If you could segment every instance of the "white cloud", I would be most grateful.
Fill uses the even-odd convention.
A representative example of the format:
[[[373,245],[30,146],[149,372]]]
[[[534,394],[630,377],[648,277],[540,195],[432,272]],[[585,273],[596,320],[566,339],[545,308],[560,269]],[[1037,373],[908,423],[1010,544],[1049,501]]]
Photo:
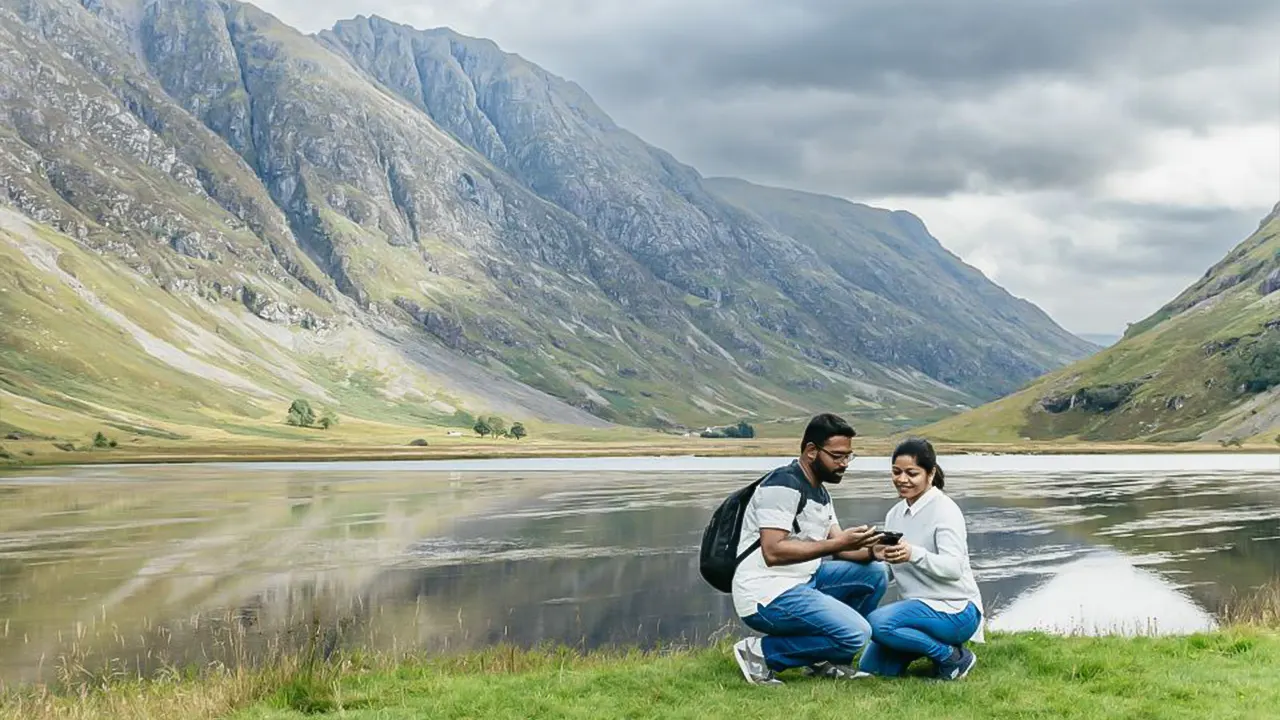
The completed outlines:
[[[1147,141],[1149,162],[1142,168],[1112,174],[1106,178],[1100,193],[1110,198],[1139,203],[1170,203],[1190,206],[1209,205],[1246,210],[1273,205],[1280,197],[1280,125],[1272,123],[1256,123],[1247,125],[1226,125],[1209,128],[1206,132],[1197,134],[1185,129],[1174,129],[1153,133]]]

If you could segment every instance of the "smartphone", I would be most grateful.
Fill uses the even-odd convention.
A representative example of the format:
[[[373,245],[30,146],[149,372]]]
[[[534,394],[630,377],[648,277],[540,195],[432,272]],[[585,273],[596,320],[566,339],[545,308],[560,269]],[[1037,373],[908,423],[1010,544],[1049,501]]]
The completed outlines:
[[[883,537],[876,543],[879,545],[896,545],[901,539],[904,533],[885,530],[880,530],[879,532]]]

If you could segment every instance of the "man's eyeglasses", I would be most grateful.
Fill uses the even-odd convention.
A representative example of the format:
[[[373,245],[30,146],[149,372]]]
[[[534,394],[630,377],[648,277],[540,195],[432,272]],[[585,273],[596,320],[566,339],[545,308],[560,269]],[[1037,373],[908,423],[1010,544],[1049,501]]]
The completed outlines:
[[[846,464],[852,461],[857,456],[853,453],[834,453],[824,448],[818,447],[819,451],[825,453],[833,459],[837,464]]]

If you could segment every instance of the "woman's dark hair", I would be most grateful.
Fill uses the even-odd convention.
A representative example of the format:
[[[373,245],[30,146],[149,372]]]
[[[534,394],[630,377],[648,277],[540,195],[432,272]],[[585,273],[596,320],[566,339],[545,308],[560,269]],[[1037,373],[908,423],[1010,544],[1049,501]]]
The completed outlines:
[[[827,440],[834,436],[841,436],[851,438],[856,437],[856,432],[849,423],[837,415],[830,413],[823,413],[813,417],[806,428],[800,445],[801,451],[811,442],[819,448],[823,448]]]
[[[943,469],[938,465],[936,453],[930,442],[922,438],[910,438],[899,444],[894,451],[891,462],[902,456],[912,456],[917,464],[928,473],[934,473],[932,486],[943,489],[945,480]]]

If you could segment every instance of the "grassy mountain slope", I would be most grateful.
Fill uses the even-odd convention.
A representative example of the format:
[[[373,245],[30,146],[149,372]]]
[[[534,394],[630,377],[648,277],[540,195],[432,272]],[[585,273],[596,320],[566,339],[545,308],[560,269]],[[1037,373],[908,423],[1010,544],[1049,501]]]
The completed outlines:
[[[1052,373],[1008,397],[920,430],[940,440],[971,441],[1074,438],[1093,440],[1268,440],[1280,430],[1280,208],[1278,204],[1253,233],[1200,279],[1150,317],[1130,326],[1121,342],[1089,358]]]
[[[1044,312],[1025,300],[1017,299],[947,250],[930,234],[918,217],[906,212],[875,208],[832,197],[756,185],[737,179],[713,178],[706,181],[708,187],[722,197],[811,248],[841,276],[900,306],[917,306],[919,316],[891,329],[918,347],[944,347],[947,342],[961,345],[975,356],[986,357],[994,364],[1016,364],[1023,347],[1033,353],[1030,362],[1042,367],[1057,367],[1095,349],[1054,324]],[[1007,379],[992,377],[984,381],[987,393],[1007,392]],[[959,353],[938,357],[939,373],[947,372],[940,366],[963,360]]]
[[[222,441],[231,439],[330,442],[357,436],[399,445],[431,428],[469,428],[473,420],[459,408],[476,407],[528,419],[531,424],[564,423],[605,426],[601,420],[548,396],[536,397],[526,386],[489,375],[468,385],[462,360],[428,365],[405,353],[406,346],[350,320],[336,322],[319,333],[264,320],[238,302],[211,303],[172,296],[114,258],[94,255],[68,237],[0,207],[0,433],[72,439],[79,444],[98,430],[121,439]],[[337,410],[342,420],[332,432],[284,425],[284,411],[295,397],[309,397],[318,410]]]

